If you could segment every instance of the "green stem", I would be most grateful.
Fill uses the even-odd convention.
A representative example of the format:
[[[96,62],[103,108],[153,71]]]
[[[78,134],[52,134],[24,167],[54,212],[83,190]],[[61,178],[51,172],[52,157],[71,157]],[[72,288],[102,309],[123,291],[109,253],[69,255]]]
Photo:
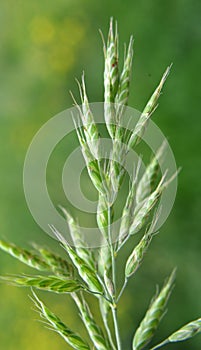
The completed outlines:
[[[110,248],[111,255],[112,267],[112,280],[114,288],[114,294],[116,294],[116,279],[115,262],[114,250],[112,242],[111,224],[111,209],[109,205],[108,206],[108,241]]]
[[[114,325],[116,339],[117,345],[117,349],[120,350],[121,350],[121,342],[119,330],[117,318],[117,309],[115,304],[112,308],[112,313]]]
[[[118,247],[117,251],[115,252],[118,253],[119,251],[127,241],[130,237],[129,232],[125,238]]]
[[[118,303],[126,287],[128,280],[126,277],[125,280],[121,290],[117,298],[117,303]]]
[[[102,314],[102,311],[101,314],[103,320],[104,326],[108,336],[109,341],[113,349],[114,350],[116,350],[116,346],[114,344],[112,337],[111,332],[109,327],[107,318]]]
[[[111,305],[113,320],[115,333],[117,348],[119,350],[121,350],[121,342],[118,324],[117,318],[117,314],[116,295],[116,281],[115,260],[114,249],[112,244],[111,227],[111,210],[109,204],[108,207],[108,240],[110,248],[112,265],[112,281],[114,288],[113,305]]]
[[[166,340],[164,341],[150,349],[151,350],[155,350],[162,347],[163,346],[168,344],[169,342],[170,341]]]

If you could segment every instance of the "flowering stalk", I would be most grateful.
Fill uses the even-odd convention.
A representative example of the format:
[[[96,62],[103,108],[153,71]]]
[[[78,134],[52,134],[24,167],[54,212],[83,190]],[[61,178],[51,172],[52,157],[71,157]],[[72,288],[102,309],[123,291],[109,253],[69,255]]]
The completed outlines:
[[[74,246],[72,247],[55,227],[50,225],[52,231],[67,255],[67,260],[46,248],[35,246],[35,251],[21,248],[11,243],[0,240],[0,248],[26,265],[40,271],[40,275],[0,276],[0,280],[16,286],[29,287],[53,293],[69,294],[79,309],[80,317],[89,335],[89,344],[79,335],[63,323],[38,297],[34,292],[32,299],[41,317],[50,329],[58,333],[71,348],[79,350],[120,350],[124,348],[119,327],[118,310],[120,298],[130,278],[135,276],[147,254],[155,232],[156,224],[160,214],[159,200],[177,173],[168,179],[166,170],[165,175],[160,175],[160,166],[165,154],[165,143],[163,143],[141,176],[141,162],[133,165],[134,172],[120,218],[120,224],[118,228],[113,226],[116,199],[120,193],[120,189],[124,179],[127,153],[140,142],[150,119],[157,106],[159,97],[170,70],[171,66],[167,68],[159,84],[143,110],[135,127],[129,134],[121,124],[128,101],[133,57],[133,38],[131,37],[124,59],[122,71],[119,66],[118,32],[117,25],[113,30],[113,22],[111,18],[107,43],[103,40],[105,64],[104,75],[104,116],[111,143],[111,150],[109,159],[103,161],[100,157],[100,133],[89,104],[84,76],[78,85],[80,90],[81,106],[76,103],[79,114],[78,120],[74,121],[78,138],[88,173],[92,183],[97,191],[98,197],[96,220],[102,239],[102,245],[96,251],[88,248],[77,221],[66,209],[60,207],[65,217]],[[141,322],[136,328],[130,350],[143,350],[152,340],[163,316],[175,282],[175,271],[173,271],[161,290],[156,295],[152,301]],[[172,334],[159,344],[154,346],[152,350],[158,349],[165,345],[186,340],[201,332],[201,318],[187,324]],[[123,280],[123,287],[119,290],[117,275],[117,261],[119,257],[119,252],[132,236],[137,234],[141,235],[136,245],[131,245],[130,254],[126,257]],[[96,321],[87,298],[87,294],[98,299],[101,317],[103,321],[101,325]]]

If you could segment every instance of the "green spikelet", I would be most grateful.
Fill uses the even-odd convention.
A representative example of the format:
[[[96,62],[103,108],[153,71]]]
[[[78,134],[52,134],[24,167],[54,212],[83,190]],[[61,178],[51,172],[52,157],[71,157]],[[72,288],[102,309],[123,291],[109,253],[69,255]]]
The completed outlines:
[[[160,167],[159,166],[159,160],[164,156],[164,152],[166,145],[166,141],[164,141],[158,150],[151,161],[146,168],[144,173],[138,184],[136,192],[136,202],[139,203],[141,202],[155,189],[157,177],[159,172]]]
[[[187,340],[191,338],[200,333],[201,333],[201,318],[199,318],[183,326],[183,327],[176,331],[166,339],[162,342],[153,347],[151,350],[155,350],[160,348],[163,346],[168,344],[169,343],[179,342]]]
[[[108,205],[107,200],[104,195],[103,197],[100,193],[98,201],[97,212],[96,217],[98,226],[100,230],[103,235],[103,236],[107,241],[108,231],[108,225],[109,221],[108,214]]]
[[[86,163],[88,173],[90,177],[93,184],[99,193],[104,194],[106,193],[106,184],[105,177],[100,165],[100,162],[95,158],[90,149],[80,128],[77,127],[76,130],[79,141],[82,151],[82,153]]]
[[[83,73],[82,80],[82,84],[80,87],[80,92],[82,104],[81,118],[83,122],[84,128],[84,132],[86,139],[88,145],[91,152],[96,159],[100,158],[99,157],[99,144],[98,140],[99,138],[99,134],[97,126],[94,120],[94,118],[90,108],[86,91],[85,81],[84,79],[84,75]]]
[[[111,19],[110,23],[110,27],[108,36],[107,47],[103,38],[103,47],[105,59],[104,82],[104,91],[105,113],[105,119],[107,128],[111,138],[114,138],[115,134],[116,115],[114,106],[115,98],[118,89],[119,81],[118,58],[118,43],[117,26],[114,36],[113,29],[113,20]]]
[[[166,306],[172,290],[175,278],[175,271],[173,271],[168,280],[165,284],[161,291],[154,299],[149,307],[148,311],[146,312],[145,316],[137,330],[134,336],[133,341],[132,349],[135,350],[140,350],[144,348],[151,340],[154,335],[157,328],[164,314]]]
[[[51,270],[57,275],[71,276],[72,277],[74,273],[74,269],[72,265],[66,260],[57,255],[49,250],[45,248],[37,247],[38,250],[45,261],[48,265]]]
[[[166,176],[167,172],[163,175],[156,189],[146,198],[142,202],[137,205],[136,206],[133,217],[135,217],[134,218],[130,227],[129,234],[130,235],[132,235],[138,232],[143,226],[146,222],[152,209],[157,203],[163,192],[174,179],[177,175],[180,169],[168,179],[165,181]]]
[[[133,251],[129,257],[126,263],[125,272],[125,277],[128,278],[136,272],[142,262],[144,256],[151,242],[152,238],[152,234],[145,234]]]
[[[89,267],[85,262],[76,252],[68,243],[56,229],[52,226],[51,228],[53,232],[64,248],[68,254],[72,262],[77,269],[78,272],[80,276],[88,286],[91,291],[94,292],[98,293],[103,294],[103,288],[97,276],[97,272]]]
[[[144,133],[146,127],[148,123],[149,119],[156,108],[157,106],[157,102],[159,98],[162,88],[169,74],[171,67],[172,66],[168,67],[163,75],[161,80],[158,86],[152,95],[146,106],[143,111],[137,124],[134,130],[131,135],[128,145],[129,149],[135,146],[140,140]]]
[[[122,214],[120,227],[119,232],[119,237],[118,248],[119,250],[121,246],[124,240],[125,240],[129,233],[129,231],[132,221],[134,211],[135,201],[136,190],[138,177],[140,166],[140,162],[139,162],[136,168],[135,174],[132,179],[130,186],[129,191],[124,208]]]
[[[95,260],[94,255],[92,250],[87,247],[86,248],[86,244],[83,239],[77,223],[74,219],[64,208],[60,206],[61,209],[64,214],[68,224],[70,232],[75,248],[75,250],[79,257],[82,258],[85,262],[91,269],[95,269]]]
[[[73,349],[80,350],[90,350],[90,348],[86,342],[77,334],[75,333],[64,324],[54,313],[49,310],[41,300],[37,297],[35,293],[33,293],[33,299],[32,299],[35,305],[39,311],[41,316],[43,320],[45,320],[52,329],[53,330],[59,334]]]
[[[98,263],[98,271],[103,278],[105,270],[106,271],[110,271],[112,262],[111,257],[111,251],[109,245],[105,243],[105,244],[103,243],[99,250]]]
[[[125,165],[126,158],[126,154],[127,150],[124,144],[123,143],[123,138],[124,136],[123,129],[118,126],[116,128],[115,137],[113,141],[112,156],[112,158],[110,164],[110,177],[114,195],[114,200],[118,192],[122,183],[123,177],[125,173],[124,165]]]
[[[164,177],[163,177],[160,182],[155,191],[154,191],[138,206],[136,206],[133,216],[134,217],[129,230],[129,235],[132,235],[138,232],[143,226],[147,220],[148,217],[152,209],[157,203],[162,193],[162,192],[165,188],[164,181]]]
[[[123,106],[127,105],[128,101],[129,94],[129,90],[131,74],[133,57],[133,37],[131,36],[127,52],[127,54],[124,60],[124,64],[123,69],[121,74],[120,79],[118,90],[116,95],[115,100],[117,110],[122,106]],[[118,116],[118,111],[117,114]]]
[[[192,337],[201,332],[201,318],[198,319],[193,321],[192,321],[184,326],[180,329],[175,332],[170,336],[168,338],[169,342],[177,342],[186,340]]]
[[[67,279],[63,277],[59,276],[32,276],[25,275],[21,276],[0,276],[0,280],[2,280],[6,282],[15,286],[28,287],[35,287],[35,288],[51,292],[60,293],[71,293],[85,288],[86,289],[80,282],[74,279]]]
[[[113,32],[113,20],[111,17],[107,45],[107,47],[104,42],[104,46],[105,66],[104,76],[105,98],[105,102],[108,103],[113,102],[115,101],[115,97],[118,89],[119,81],[118,60],[118,42],[117,25],[115,31],[115,35]]]
[[[94,345],[97,350],[107,350],[111,349],[108,346],[108,342],[103,333],[101,329],[96,323],[93,316],[92,315],[88,305],[86,301],[82,295],[82,299],[80,299],[75,292],[72,296],[79,310],[81,318],[83,321],[90,337]]]
[[[17,259],[23,263],[27,265],[40,271],[45,271],[50,269],[48,263],[43,259],[39,256],[30,251],[26,250],[28,249],[23,249],[17,246],[12,243],[6,242],[2,240],[0,240],[0,249],[1,249]]]

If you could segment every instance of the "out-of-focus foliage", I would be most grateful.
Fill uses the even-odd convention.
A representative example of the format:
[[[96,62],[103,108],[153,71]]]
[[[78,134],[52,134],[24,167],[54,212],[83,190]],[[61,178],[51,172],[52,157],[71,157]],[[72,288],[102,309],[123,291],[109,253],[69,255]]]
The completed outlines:
[[[129,105],[141,110],[156,85],[163,71],[172,61],[174,65],[160,101],[160,108],[155,112],[154,120],[168,137],[178,164],[183,168],[179,178],[178,196],[172,213],[154,241],[142,267],[122,298],[120,308],[121,331],[126,349],[131,341],[130,335],[141,319],[147,306],[147,301],[154,291],[155,285],[161,282],[174,266],[178,267],[176,287],[169,305],[170,311],[158,330],[158,340],[163,339],[169,329],[170,333],[181,325],[200,316],[201,308],[201,281],[200,277],[201,261],[200,217],[201,205],[201,185],[200,180],[201,162],[200,151],[201,145],[200,96],[200,83],[201,31],[200,20],[201,4],[199,0],[131,1],[124,1],[117,0],[96,2],[92,0],[25,1],[3,0],[0,6],[0,41],[1,45],[0,58],[1,75],[0,84],[0,145],[1,164],[0,181],[0,236],[23,245],[33,241],[50,245],[54,249],[58,249],[57,244],[41,231],[30,215],[24,199],[22,179],[23,163],[27,148],[33,136],[44,122],[62,110],[72,106],[69,89],[78,97],[76,82],[73,77],[80,77],[84,68],[90,101],[103,101],[103,62],[102,45],[98,29],[106,33],[111,15],[118,20],[121,41],[126,41],[130,34],[134,34],[134,66]],[[37,347],[44,350],[63,349],[65,344],[55,335],[46,330],[38,323],[34,321],[36,317],[30,309],[31,303],[27,296],[27,291],[0,285],[0,343],[3,350],[31,350]],[[61,184],[61,170],[66,151],[72,146],[73,138],[59,145],[53,161],[49,176],[50,192],[55,203],[65,204]],[[78,329],[78,321],[73,304],[68,297],[51,297],[47,295],[48,302],[53,304],[52,308],[74,329]],[[30,272],[18,263],[2,253],[0,257],[2,273]],[[200,337],[188,342],[170,347],[173,349],[200,350]],[[133,249],[128,247],[127,253]]]

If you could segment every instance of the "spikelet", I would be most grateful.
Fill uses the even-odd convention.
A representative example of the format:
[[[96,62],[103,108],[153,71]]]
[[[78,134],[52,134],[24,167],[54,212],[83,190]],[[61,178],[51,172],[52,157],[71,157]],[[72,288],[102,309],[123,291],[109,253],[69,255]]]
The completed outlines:
[[[105,43],[103,38],[103,48],[105,59],[104,82],[104,101],[105,103],[104,108],[106,125],[109,133],[112,139],[113,139],[115,135],[116,123],[116,114],[114,106],[115,97],[118,89],[119,81],[118,57],[118,40],[117,27],[116,25],[115,35],[113,32],[113,21],[111,18],[110,23],[110,27],[108,37],[107,46]]]
[[[117,125],[114,141],[113,139],[112,155],[110,163],[110,167],[109,171],[110,171],[109,175],[110,177],[114,195],[114,200],[117,195],[118,192],[122,183],[123,177],[125,173],[124,164],[125,166],[127,148],[126,147],[122,141],[123,141],[124,136],[124,132],[122,128],[118,126]]]
[[[124,208],[122,214],[120,227],[119,232],[119,237],[118,250],[119,250],[124,240],[127,236],[131,225],[134,211],[135,199],[137,184],[138,178],[141,162],[139,161],[136,167],[135,173],[132,178],[128,194]]]
[[[104,174],[102,168],[101,168],[99,160],[94,157],[90,149],[82,132],[80,128],[77,125],[76,130],[77,134],[81,148],[82,152],[87,168],[87,170],[93,184],[97,190],[98,192],[103,194],[107,193],[106,187],[106,183]]]
[[[89,105],[88,98],[87,96],[85,83],[84,74],[82,76],[82,85],[80,87],[80,93],[82,104],[81,117],[83,124],[84,128],[84,132],[86,139],[86,141],[93,156],[97,159],[99,158],[99,134],[97,126],[97,124],[95,123],[93,115]]]
[[[92,250],[87,247],[86,248],[86,244],[82,236],[78,225],[74,218],[68,213],[66,209],[60,206],[59,206],[62,211],[64,214],[68,224],[70,232],[75,248],[75,250],[79,257],[83,259],[88,266],[93,269],[95,269],[95,260],[94,255]]]
[[[86,289],[86,287],[77,280],[75,279],[69,279],[59,276],[34,276],[25,275],[21,276],[0,276],[0,280],[4,281],[15,286],[28,287],[35,287],[35,288],[51,292],[60,293],[71,293],[77,291],[81,289]]]
[[[116,106],[118,120],[119,120],[121,115],[120,110],[122,113],[122,106],[123,106],[127,105],[128,101],[129,93],[130,82],[132,66],[133,56],[133,37],[131,36],[127,52],[127,54],[125,54],[124,64],[122,72],[120,78],[118,90],[115,99],[115,108]]]
[[[157,328],[164,314],[166,306],[172,290],[175,278],[175,271],[173,271],[169,278],[160,292],[154,299],[148,309],[144,317],[135,333],[133,340],[132,347],[133,350],[140,350],[144,348],[151,340],[154,335]]]
[[[113,102],[115,101],[115,97],[118,89],[119,81],[118,57],[118,43],[117,24],[115,29],[115,33],[114,35],[113,28],[113,19],[111,18],[110,22],[110,26],[108,36],[107,45],[107,47],[103,39],[103,47],[105,59],[104,83],[105,92],[104,96],[105,100],[106,103]]]
[[[133,216],[134,218],[131,224],[129,231],[129,235],[132,235],[138,232],[142,227],[146,221],[153,207],[155,206],[159,199],[163,191],[166,187],[167,182],[164,182],[164,181],[166,174],[162,177],[162,178],[155,191],[154,191],[143,201],[141,205],[136,207]]]
[[[109,222],[108,211],[108,204],[107,200],[104,195],[100,194],[99,197],[98,201],[97,212],[96,217],[98,226],[104,238],[107,240],[108,236],[108,226]]]
[[[17,246],[15,244],[3,241],[4,240],[0,240],[0,249],[1,249],[17,259],[23,263],[27,265],[40,271],[45,271],[50,269],[48,263],[43,259],[39,256],[30,251],[27,250]]]
[[[128,278],[136,272],[139,267],[148,248],[151,242],[152,238],[152,234],[145,234],[142,238],[129,257],[126,263],[125,272],[125,277]]]
[[[138,184],[136,191],[136,202],[139,203],[141,202],[155,189],[157,177],[159,172],[159,161],[164,155],[164,151],[167,144],[167,143],[168,142],[164,141],[157,151],[153,158],[146,168],[144,173]]]
[[[192,337],[201,332],[201,318],[198,319],[193,321],[192,321],[184,326],[180,329],[175,332],[170,336],[168,338],[169,342],[174,342],[183,341],[188,339]]]
[[[162,342],[153,347],[151,350],[155,350],[162,347],[163,346],[169,344],[167,343],[172,343],[177,342],[184,341],[189,339],[200,333],[201,333],[201,318],[200,318],[193,321],[192,321],[185,325],[183,327],[176,331],[166,339]]]
[[[158,86],[152,95],[150,99],[144,109],[136,126],[134,130],[131,134],[128,146],[130,148],[134,147],[140,140],[144,133],[145,129],[152,114],[156,108],[157,106],[157,102],[161,92],[163,86],[169,74],[171,67],[170,65],[166,70],[162,77],[162,78]]]
[[[79,310],[81,318],[83,322],[94,345],[97,350],[107,350],[111,349],[108,346],[108,341],[105,337],[100,327],[97,325],[91,312],[89,306],[83,296],[83,294],[81,299],[77,296],[74,292],[72,296]]]
[[[43,258],[48,265],[51,270],[57,275],[69,276],[73,277],[74,271],[73,265],[69,263],[69,262],[58,255],[54,253],[48,249],[39,247],[37,247],[37,249],[40,253]]]
[[[80,276],[83,280],[88,286],[88,287],[91,291],[92,292],[103,294],[103,288],[97,276],[97,272],[89,267],[85,262],[76,252],[68,243],[60,233],[52,226],[51,227],[51,228],[55,236],[60,242],[68,254],[72,262],[77,269],[78,272]]]
[[[75,333],[64,324],[53,312],[49,310],[41,300],[37,297],[35,293],[33,293],[33,297],[32,300],[39,311],[41,317],[51,328],[53,330],[59,334],[65,341],[67,343],[74,349],[79,350],[90,350],[90,348],[86,342],[77,334]]]

